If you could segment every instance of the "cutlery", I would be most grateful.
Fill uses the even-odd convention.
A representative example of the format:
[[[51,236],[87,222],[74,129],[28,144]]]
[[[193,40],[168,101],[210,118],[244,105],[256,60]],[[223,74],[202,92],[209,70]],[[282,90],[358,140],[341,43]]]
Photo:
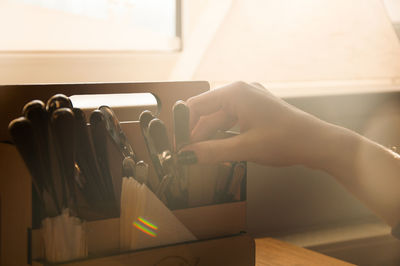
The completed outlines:
[[[44,198],[45,184],[41,167],[41,159],[40,154],[38,151],[37,143],[34,138],[34,130],[32,124],[28,119],[24,117],[20,117],[11,121],[8,127],[9,132],[15,144],[17,149],[22,157],[32,177],[32,181],[35,189],[39,198],[40,206],[39,210],[40,214],[39,215],[41,219],[48,216],[56,214],[51,209],[50,202],[46,202]]]
[[[148,126],[151,120],[155,118],[150,111],[146,110],[141,113],[141,114],[139,118],[140,122],[141,129],[149,155],[158,178],[158,182],[159,182],[163,179],[164,175],[157,153],[148,132]]]
[[[63,198],[63,207],[70,207],[73,211],[78,212],[78,208],[75,187],[75,182],[82,187],[82,181],[78,179],[78,175],[75,171],[75,141],[76,141],[74,129],[75,119],[72,110],[69,108],[63,107],[53,110],[50,120],[56,152],[58,160],[58,163],[62,179],[64,184],[63,191],[67,190]]]
[[[90,120],[90,126],[93,143],[96,156],[97,160],[97,164],[100,170],[101,176],[101,183],[106,192],[106,199],[111,201],[115,203],[115,199],[112,178],[109,165],[107,144],[108,138],[107,140],[108,131],[107,131],[105,118],[103,114],[100,110],[95,110],[91,113]]]
[[[56,205],[58,214],[62,213],[61,212],[61,206],[58,200],[54,180],[52,169],[52,165],[50,153],[49,132],[49,119],[45,104],[39,100],[32,100],[25,105],[22,112],[25,117],[31,121],[33,129],[34,137],[35,141],[37,142],[38,152],[42,158],[41,163],[41,171],[42,169],[44,183],[47,189],[50,193]]]
[[[49,98],[46,104],[46,108],[47,112],[51,115],[56,109],[63,108],[73,108],[71,100],[66,96],[63,94],[56,94]]]

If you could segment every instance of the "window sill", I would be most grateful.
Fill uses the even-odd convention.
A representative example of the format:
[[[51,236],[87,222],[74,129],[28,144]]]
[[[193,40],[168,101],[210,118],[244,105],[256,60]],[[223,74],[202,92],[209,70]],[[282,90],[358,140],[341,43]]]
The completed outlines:
[[[282,98],[292,98],[316,96],[346,95],[355,94],[360,94],[382,92],[393,92],[400,91],[400,76],[399,78],[389,79],[354,80],[346,80],[342,81],[338,80],[326,81],[315,81],[293,82],[259,82],[275,95]],[[228,82],[210,82],[211,88],[216,88],[230,83]]]

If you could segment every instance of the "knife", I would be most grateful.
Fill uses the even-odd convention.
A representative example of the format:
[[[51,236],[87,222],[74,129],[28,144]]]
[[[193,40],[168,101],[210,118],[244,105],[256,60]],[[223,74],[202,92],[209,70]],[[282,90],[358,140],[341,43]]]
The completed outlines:
[[[162,171],[162,177],[158,186],[156,190],[156,195],[162,200],[166,191],[167,193],[167,188],[171,182],[171,180],[173,177],[171,172],[165,167],[168,164],[162,163],[166,161],[165,155],[163,158],[163,152],[167,152],[170,153],[171,148],[168,137],[166,128],[163,122],[159,118],[154,118],[148,123],[147,133],[149,137],[150,142],[154,148],[155,156],[154,156],[158,163],[161,167]],[[170,202],[171,197],[166,195]]]
[[[54,183],[50,156],[49,143],[49,120],[45,105],[42,101],[38,100],[32,100],[25,105],[22,112],[25,117],[31,121],[33,129],[34,138],[37,143],[38,151],[42,159],[41,162],[41,167],[43,175],[44,183],[47,189],[50,193],[57,208],[58,214],[61,214],[61,206],[57,198],[57,194]]]
[[[157,152],[157,157],[163,170],[164,176],[160,183],[159,188],[157,190],[159,194],[165,191],[168,202],[171,209],[183,207],[186,205],[185,194],[181,189],[178,178],[178,174],[176,170],[176,165],[174,157],[171,151],[171,146],[168,137],[166,128],[163,122],[159,118],[155,118],[150,121],[148,128],[148,133],[152,143],[154,144],[155,151]]]
[[[91,139],[89,135],[88,127],[86,123],[86,117],[84,113],[81,109],[77,108],[73,108],[73,111],[75,119],[76,150],[76,161],[83,174],[86,178],[87,184],[84,189],[84,194],[88,196],[86,196],[87,201],[93,205],[101,204],[101,201],[105,200],[105,189],[101,186],[101,182],[99,181],[101,174],[96,162],[96,159],[93,146]]]
[[[106,193],[106,198],[114,204],[115,202],[114,190],[113,186],[108,157],[107,144],[107,131],[105,118],[103,114],[100,110],[95,110],[91,113],[90,120],[90,126],[93,143],[98,165],[100,170],[101,176],[101,181],[102,185],[105,189]]]
[[[177,101],[173,107],[173,114],[174,134],[174,138],[175,152],[177,152],[184,146],[190,143],[190,126],[189,124],[190,112],[188,107],[184,101]],[[179,164],[176,164],[176,171],[178,176],[176,177],[178,178],[181,191],[184,193],[184,198],[188,198],[187,192],[188,190],[188,166]]]
[[[174,104],[173,109],[173,116],[174,132],[174,136],[175,152],[179,151],[182,147],[190,142],[190,137],[189,116],[190,116],[189,109],[185,102],[183,101],[178,101]]]
[[[158,178],[158,182],[159,182],[163,179],[164,175],[157,153],[148,132],[148,126],[151,120],[155,118],[152,114],[151,111],[146,110],[141,113],[141,114],[139,118],[142,133],[149,155]]]
[[[8,128],[10,134],[32,177],[32,181],[35,189],[39,197],[40,205],[39,212],[40,210],[40,215],[39,215],[41,219],[54,214],[50,209],[48,204],[45,203],[44,196],[45,184],[41,167],[41,157],[37,147],[37,143],[34,138],[34,130],[32,124],[28,119],[24,117],[20,117],[11,121]]]
[[[63,94],[56,94],[49,98],[46,104],[46,108],[47,112],[51,115],[56,109],[63,108],[71,108],[71,110],[73,106],[71,101],[68,97]]]
[[[71,108],[59,108],[52,111],[51,118],[50,117],[51,128],[53,135],[58,162],[62,179],[64,184],[63,189],[65,192],[63,199],[63,207],[70,207],[73,211],[78,212],[78,207],[75,189],[75,183],[80,183],[76,181],[75,164],[75,141],[76,141],[74,129],[75,118]]]
[[[168,138],[167,131],[165,125],[160,119],[156,118],[154,118],[149,122],[148,127],[148,134],[151,140],[151,143],[153,143],[155,150],[155,151],[159,156],[165,151],[171,151],[171,146]]]

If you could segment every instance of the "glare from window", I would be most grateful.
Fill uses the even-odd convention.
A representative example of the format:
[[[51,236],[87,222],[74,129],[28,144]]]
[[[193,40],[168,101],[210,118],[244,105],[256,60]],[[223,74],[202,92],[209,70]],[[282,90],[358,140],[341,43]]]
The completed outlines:
[[[0,35],[9,37],[0,46],[0,50],[174,50],[179,46],[176,34],[176,0],[2,0],[0,4]],[[23,16],[25,20],[21,22],[18,18]],[[24,36],[33,37],[25,40]]]

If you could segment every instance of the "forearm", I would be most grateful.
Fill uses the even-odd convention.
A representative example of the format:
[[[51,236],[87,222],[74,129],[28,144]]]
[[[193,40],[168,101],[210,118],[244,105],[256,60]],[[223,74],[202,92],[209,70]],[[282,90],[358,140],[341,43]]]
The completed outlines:
[[[319,161],[320,169],[324,170],[333,176],[348,190],[364,203],[372,210],[386,221],[389,225],[394,226],[400,222],[400,156],[388,149],[376,143],[349,130],[330,124],[323,134],[323,141],[325,141],[324,154]]]
[[[400,157],[387,149],[349,130],[325,122],[292,106],[271,94],[259,84],[254,86],[241,82],[237,82],[192,98],[187,101],[190,109],[192,134],[197,142],[185,147],[181,157],[190,156],[192,160],[181,161],[204,163],[213,163],[222,161],[245,160],[267,165],[284,166],[301,164],[316,169],[323,170],[335,177],[340,183],[392,226],[400,222]],[[228,139],[203,141],[209,135],[219,129],[223,130],[232,126],[233,122],[239,124],[241,131],[241,135]]]

